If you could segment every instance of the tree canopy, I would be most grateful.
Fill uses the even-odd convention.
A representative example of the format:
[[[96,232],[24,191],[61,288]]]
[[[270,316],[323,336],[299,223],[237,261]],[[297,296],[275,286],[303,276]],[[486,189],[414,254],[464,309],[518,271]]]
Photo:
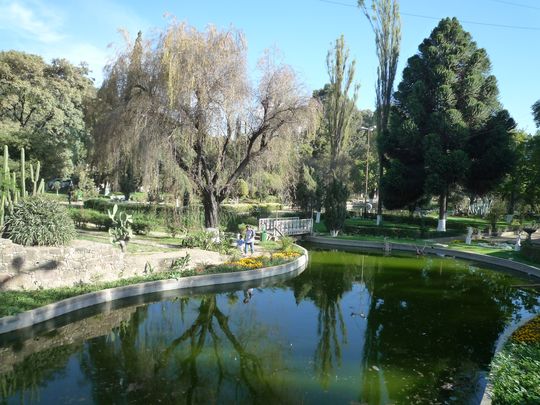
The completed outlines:
[[[513,161],[511,150],[511,131],[516,125],[506,111],[500,107],[496,78],[490,74],[490,62],[484,49],[478,48],[476,44],[455,18],[444,18],[419,47],[419,53],[409,59],[396,93],[389,134],[383,145],[384,151],[390,160],[390,167],[382,184],[395,195],[394,208],[411,204],[426,194],[439,196],[439,230],[445,230],[446,198],[455,186],[462,185],[472,193],[481,195],[491,190],[511,168]],[[415,190],[409,189],[414,184]]]
[[[102,150],[110,156],[135,158],[144,175],[155,174],[159,160],[173,161],[176,167],[186,174],[201,196],[205,211],[205,223],[207,227],[217,227],[219,206],[248,167],[263,156],[276,138],[287,136],[300,136],[311,121],[312,106],[310,97],[306,95],[291,68],[277,61],[269,52],[259,60],[259,79],[257,85],[252,86],[246,71],[246,44],[243,35],[235,29],[220,31],[213,27],[201,32],[185,24],[172,22],[156,41],[144,43],[141,37],[112,63],[100,93],[109,100],[110,110],[105,116],[98,132],[101,138]]]
[[[95,94],[92,82],[88,77],[88,69],[84,66],[74,66],[64,59],[54,59],[49,65],[39,56],[17,51],[0,52],[0,143],[17,148],[26,147],[28,155],[41,161],[45,178],[71,174],[74,165],[86,158],[86,146],[88,134],[85,123],[85,102]]]

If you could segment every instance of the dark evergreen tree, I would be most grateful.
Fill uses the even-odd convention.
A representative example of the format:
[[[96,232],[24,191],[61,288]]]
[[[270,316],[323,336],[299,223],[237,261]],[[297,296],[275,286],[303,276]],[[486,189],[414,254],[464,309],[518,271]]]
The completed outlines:
[[[325,223],[332,236],[336,236],[343,228],[347,214],[346,203],[349,196],[349,193],[346,185],[337,178],[333,178],[327,189],[327,194],[325,200]]]
[[[389,166],[400,172],[400,177],[410,179],[414,175],[414,183],[418,188],[414,191],[409,189],[410,184],[395,184],[399,176],[391,171],[385,177],[385,186],[409,191],[400,196],[398,205],[407,206],[423,195],[439,196],[439,230],[444,231],[448,195],[458,185],[466,186],[471,193],[480,195],[490,191],[511,168],[511,130],[516,126],[506,111],[502,110],[498,100],[498,91],[495,77],[490,74],[490,62],[484,49],[478,48],[470,34],[465,32],[456,18],[444,18],[420,46],[418,54],[410,58],[395,96],[396,106],[389,133],[384,143],[384,152],[390,160]]]
[[[539,100],[535,102],[532,107],[533,117],[538,128],[539,126],[540,128],[540,100]]]

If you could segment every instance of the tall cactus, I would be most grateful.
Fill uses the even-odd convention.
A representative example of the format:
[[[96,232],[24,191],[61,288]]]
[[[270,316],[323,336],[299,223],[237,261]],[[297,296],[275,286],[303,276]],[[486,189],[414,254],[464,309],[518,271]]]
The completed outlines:
[[[43,193],[44,189],[44,184],[43,179],[39,180],[40,170],[40,162],[38,161],[36,165],[36,169],[34,171],[34,168],[32,164],[30,164],[30,176],[33,187],[32,188],[32,195],[35,195],[34,196],[38,194]]]
[[[0,208],[0,232],[3,227],[5,216],[5,210],[7,202],[6,194],[8,193],[7,189],[8,185],[9,173],[8,159],[9,157],[7,144],[4,147],[4,152],[3,156],[4,160],[3,169],[3,179],[1,179],[2,183],[0,185],[1,201]]]
[[[3,158],[3,178],[0,179],[0,232],[4,224],[6,211],[10,211],[20,198],[23,198],[29,195],[26,189],[26,157],[24,147],[21,150],[20,190],[17,186],[18,182],[17,173],[9,171],[9,153],[8,146],[5,144]],[[40,174],[40,162],[38,161],[35,168],[30,162],[30,178],[32,182],[32,195],[40,194],[44,193],[44,180],[39,178]]]
[[[21,197],[26,197],[27,195],[25,181],[26,181],[26,177],[25,156],[25,149],[21,147],[21,188],[20,186],[21,193]]]

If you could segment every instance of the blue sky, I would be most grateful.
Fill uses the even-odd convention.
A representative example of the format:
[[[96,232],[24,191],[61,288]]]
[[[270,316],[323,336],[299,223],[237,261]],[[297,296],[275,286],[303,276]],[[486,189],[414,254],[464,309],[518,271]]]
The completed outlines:
[[[225,28],[232,25],[245,33],[248,42],[250,67],[254,67],[265,48],[280,48],[284,60],[293,66],[309,89],[321,88],[328,79],[325,59],[332,42],[343,33],[352,55],[357,60],[357,79],[361,86],[359,108],[373,108],[377,60],[375,54],[373,35],[365,18],[355,6],[356,0],[276,0],[272,1],[246,0],[109,1],[105,0],[0,0],[0,50],[15,49],[42,55],[48,60],[54,57],[64,57],[75,63],[87,61],[98,84],[101,80],[103,67],[123,41],[118,29],[123,28],[134,36],[139,29],[146,35],[154,35],[167,24],[164,15],[168,13],[201,29],[210,24]],[[537,46],[540,41],[540,0],[402,0],[400,4],[402,15],[402,42],[398,80],[408,57],[416,53],[419,43],[430,34],[440,18],[457,16],[479,46],[486,49],[492,63],[492,71],[498,79],[501,101],[521,127],[530,132],[535,132],[530,106],[540,98],[540,81],[537,74],[540,64],[540,53]]]

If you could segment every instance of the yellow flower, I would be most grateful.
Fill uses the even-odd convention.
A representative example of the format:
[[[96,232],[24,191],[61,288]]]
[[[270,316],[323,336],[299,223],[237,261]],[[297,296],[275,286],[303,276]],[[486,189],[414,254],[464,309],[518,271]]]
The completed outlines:
[[[540,316],[538,316],[513,333],[512,338],[513,341],[525,343],[531,343],[540,342]]]

